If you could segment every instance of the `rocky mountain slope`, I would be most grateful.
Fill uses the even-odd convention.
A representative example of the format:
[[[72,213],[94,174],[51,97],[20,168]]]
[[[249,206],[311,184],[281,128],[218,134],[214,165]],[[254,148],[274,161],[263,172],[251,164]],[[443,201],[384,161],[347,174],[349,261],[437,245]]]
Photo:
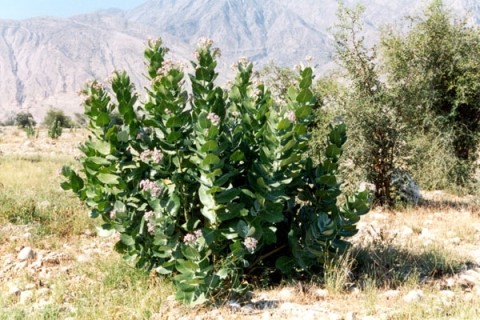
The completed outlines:
[[[335,0],[303,0],[294,2],[287,0],[150,0],[130,11],[108,10],[64,19],[45,17],[17,21],[0,19],[0,120],[21,110],[29,110],[39,121],[50,107],[62,108],[69,113],[81,111],[81,98],[75,94],[85,81],[94,78],[103,80],[115,69],[126,69],[140,88],[143,84],[143,48],[148,37],[161,37],[172,52],[174,60],[189,61],[197,39],[203,36],[211,37],[222,50],[220,69],[228,73],[230,64],[243,55],[261,65],[273,60],[282,65],[292,66],[308,55],[314,56],[314,62],[325,68],[331,61],[332,45],[328,30],[336,21],[335,13],[337,5]],[[389,1],[367,0],[366,24],[368,32],[372,33],[385,22],[391,22],[425,4],[421,1],[407,0]],[[480,17],[476,2],[471,0],[453,0],[445,2],[461,12],[471,9]],[[357,0],[348,0],[347,5],[358,2]]]

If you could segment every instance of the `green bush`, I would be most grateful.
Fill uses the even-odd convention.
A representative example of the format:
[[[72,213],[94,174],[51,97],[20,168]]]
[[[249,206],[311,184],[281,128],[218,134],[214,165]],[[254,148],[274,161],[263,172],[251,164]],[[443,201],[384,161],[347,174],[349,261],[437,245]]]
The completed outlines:
[[[26,129],[24,128],[31,127],[33,128],[36,124],[36,122],[30,112],[20,112],[16,114],[15,119],[15,124],[21,128]]]
[[[417,132],[431,136],[440,134],[441,141],[450,143],[447,147],[456,159],[456,163],[450,167],[448,174],[451,184],[463,187],[471,185],[475,180],[480,138],[480,61],[477,56],[480,49],[480,29],[476,26],[470,26],[467,22],[452,15],[440,0],[433,0],[421,17],[412,18],[412,27],[404,33],[392,29],[382,36],[381,46],[384,60],[384,66],[390,85],[402,94],[404,103],[398,106],[399,112],[404,114],[405,123],[411,127],[415,127]]]
[[[58,123],[59,127],[64,128],[71,128],[73,125],[71,118],[65,114],[62,110],[53,108],[49,109],[43,121],[43,125],[48,128],[50,128],[56,124],[54,123]]]
[[[295,84],[288,89],[284,108],[276,108],[270,93],[263,84],[252,85],[252,64],[243,60],[238,63],[238,73],[229,92],[215,85],[218,48],[213,48],[210,40],[202,39],[196,51],[196,61],[192,62],[194,73],[190,75],[191,98],[184,87],[184,74],[181,67],[165,59],[166,50],[159,41],[150,41],[146,50],[147,74],[151,82],[147,100],[137,106],[137,96],[126,72],[116,72],[111,84],[114,97],[110,96],[101,84],[93,82],[85,87],[85,111],[92,136],[80,147],[85,155],[81,158],[82,174],[78,174],[68,167],[63,167],[63,175],[68,179],[61,185],[64,189],[73,191],[90,207],[92,217],[101,216],[104,221],[102,232],[119,232],[121,237],[115,248],[139,267],[154,270],[171,278],[177,290],[177,298],[182,301],[200,303],[211,297],[242,292],[247,282],[267,270],[290,277],[299,272],[318,272],[324,262],[345,251],[350,244],[344,239],[355,234],[359,216],[368,211],[368,194],[364,192],[349,197],[341,208],[336,204],[341,192],[337,177],[338,162],[346,136],[346,126],[340,123],[330,129],[324,153],[324,161],[317,166],[306,156],[310,135],[306,129],[313,118],[312,111],[315,101],[311,88],[313,72],[310,67],[302,67]],[[112,112],[118,112],[122,120],[120,125],[109,117]]]
[[[62,129],[60,121],[56,120],[58,121],[54,121],[48,130],[48,136],[52,139],[57,139],[61,136],[62,132]]]

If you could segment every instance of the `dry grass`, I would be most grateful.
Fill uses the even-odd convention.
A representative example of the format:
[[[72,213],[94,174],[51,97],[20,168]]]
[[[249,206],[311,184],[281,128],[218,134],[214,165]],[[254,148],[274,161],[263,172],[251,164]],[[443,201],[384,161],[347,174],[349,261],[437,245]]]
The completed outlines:
[[[358,223],[361,230],[354,240],[354,246],[348,255],[326,267],[323,274],[318,275],[308,282],[293,280],[275,288],[255,288],[251,300],[240,308],[227,301],[211,307],[192,309],[180,305],[171,300],[172,289],[167,282],[131,267],[113,251],[114,238],[103,239],[96,236],[93,231],[99,221],[89,219],[87,210],[73,195],[62,191],[59,186],[61,179],[57,173],[63,164],[72,163],[79,143],[87,136],[84,131],[66,131],[57,142],[49,140],[43,131],[37,138],[30,140],[23,131],[13,128],[0,128],[0,247],[0,319],[167,319],[193,319],[198,315],[202,319],[279,319],[340,318],[351,317],[354,313],[358,319],[369,316],[379,319],[480,319],[480,282],[469,287],[458,284],[458,274],[465,270],[478,267],[480,260],[480,205],[476,197],[457,197],[441,192],[425,193],[427,200],[423,206],[390,212],[375,208]],[[68,259],[44,268],[49,277],[43,278],[36,272],[30,272],[28,267],[15,272],[4,269],[22,246],[31,246],[38,252],[64,254]],[[13,295],[8,291],[13,283],[23,291],[30,290],[34,294],[29,302],[22,304],[18,295]],[[415,289],[423,290],[423,297],[415,302],[406,302],[403,297]]]

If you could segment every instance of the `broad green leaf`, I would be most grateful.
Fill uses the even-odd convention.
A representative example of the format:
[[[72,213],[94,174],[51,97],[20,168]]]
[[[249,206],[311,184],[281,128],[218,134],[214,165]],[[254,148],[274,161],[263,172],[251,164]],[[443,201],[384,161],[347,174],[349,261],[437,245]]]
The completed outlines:
[[[228,203],[230,202],[238,196],[241,192],[239,189],[235,188],[230,188],[232,189],[228,189],[219,193],[215,196],[215,199],[217,203],[222,204]]]
[[[100,173],[97,177],[101,182],[106,184],[115,185],[119,183],[119,177],[116,175],[110,174]]]
[[[200,151],[206,153],[213,151],[215,151],[218,147],[218,143],[216,141],[210,140],[209,140],[201,147]]]
[[[214,154],[209,153],[204,159],[202,163],[205,166],[218,164],[220,162],[220,158]]]
[[[234,162],[236,162],[244,160],[245,156],[243,152],[239,150],[236,150],[235,152],[230,155],[230,160]]]
[[[123,244],[130,247],[135,245],[135,242],[132,236],[124,233],[120,235],[120,239]]]
[[[117,140],[121,142],[128,142],[129,138],[129,134],[128,131],[124,130],[123,130],[117,133]]]
[[[313,98],[313,93],[308,89],[303,89],[298,95],[296,99],[297,102],[302,103],[307,103],[312,102]]]

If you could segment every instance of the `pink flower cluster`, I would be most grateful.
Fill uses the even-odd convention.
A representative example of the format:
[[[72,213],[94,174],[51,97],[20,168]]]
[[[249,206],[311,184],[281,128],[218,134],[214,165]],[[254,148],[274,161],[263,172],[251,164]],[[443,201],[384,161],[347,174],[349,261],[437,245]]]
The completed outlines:
[[[212,112],[211,112],[207,115],[207,119],[210,120],[213,125],[216,126],[219,124],[221,119],[220,118],[218,115]]]
[[[142,190],[150,193],[153,197],[157,197],[161,194],[162,190],[163,189],[159,186],[158,186],[156,182],[149,180],[142,180],[139,185]]]
[[[201,236],[202,238],[202,232],[199,228],[199,230],[197,230],[193,233],[188,233],[184,236],[183,241],[185,244],[189,245],[194,244]]]
[[[147,150],[143,151],[140,155],[140,159],[144,162],[152,161],[157,164],[160,163],[163,158],[163,155],[161,151],[154,148],[154,150]]]
[[[287,111],[285,115],[285,118],[289,120],[289,121],[293,123],[297,121],[296,116],[294,111]]]
[[[148,211],[144,213],[144,218],[147,223],[147,231],[151,234],[153,234],[155,230],[155,225],[153,219],[154,221],[155,216],[155,212],[153,211]]]
[[[251,253],[253,253],[255,250],[257,246],[258,242],[258,240],[252,237],[246,237],[243,243],[246,249]]]

